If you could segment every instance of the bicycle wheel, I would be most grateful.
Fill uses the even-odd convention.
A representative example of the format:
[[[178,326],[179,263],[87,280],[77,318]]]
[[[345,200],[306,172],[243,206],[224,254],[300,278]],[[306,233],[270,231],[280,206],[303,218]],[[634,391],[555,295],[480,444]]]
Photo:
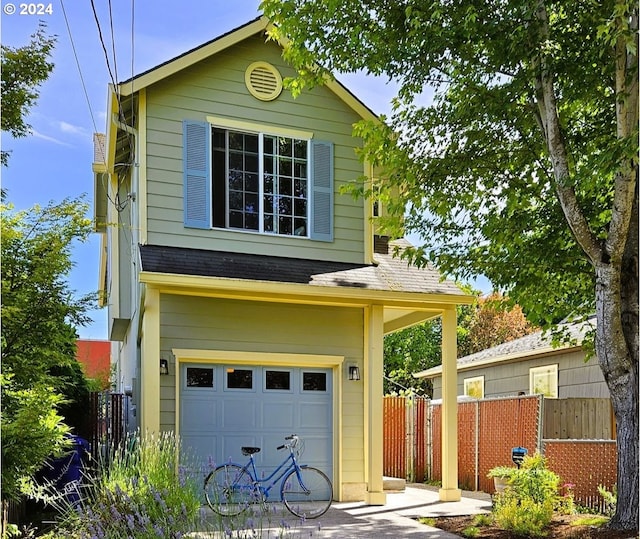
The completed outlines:
[[[320,470],[310,467],[299,468],[300,477],[294,469],[285,477],[281,485],[281,498],[289,511],[295,515],[304,518],[317,518],[326,512],[332,503],[332,484],[328,477]]]
[[[206,477],[204,485],[206,499],[209,506],[217,513],[224,516],[233,516],[241,513],[254,501],[256,488],[252,479],[245,469],[237,465],[227,464],[218,467]]]

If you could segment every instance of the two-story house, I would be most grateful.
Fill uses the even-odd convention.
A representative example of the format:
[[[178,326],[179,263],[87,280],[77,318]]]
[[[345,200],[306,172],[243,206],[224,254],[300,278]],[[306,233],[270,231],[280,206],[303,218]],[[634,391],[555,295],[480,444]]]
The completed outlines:
[[[101,285],[108,314],[117,389],[131,393],[138,425],[144,431],[176,431],[199,458],[219,463],[238,457],[242,445],[261,446],[258,464],[269,467],[281,456],[274,451],[286,434],[297,433],[305,440],[304,462],[322,468],[333,481],[335,499],[384,504],[382,469],[383,334],[439,316],[444,319],[444,361],[455,369],[455,306],[470,299],[432,268],[417,269],[391,256],[386,238],[376,236],[372,202],[341,193],[341,187],[364,175],[373,178],[371,166],[359,160],[354,150],[362,142],[352,136],[353,123],[376,116],[341,84],[332,80],[295,98],[282,89],[282,79],[295,73],[283,60],[281,44],[265,39],[269,22],[261,16],[243,26],[111,88],[106,135],[98,136],[95,171],[97,229],[103,237]],[[454,422],[450,456],[451,474],[444,481],[442,499],[458,497]]]

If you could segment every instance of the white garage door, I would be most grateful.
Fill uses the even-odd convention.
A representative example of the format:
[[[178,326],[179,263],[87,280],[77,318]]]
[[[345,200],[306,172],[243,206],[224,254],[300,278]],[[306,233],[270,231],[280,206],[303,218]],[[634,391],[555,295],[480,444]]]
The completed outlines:
[[[184,446],[190,447],[195,456],[210,467],[231,461],[244,463],[248,458],[241,455],[241,446],[261,447],[261,452],[255,456],[258,473],[272,471],[286,455],[286,451],[276,451],[276,447],[284,443],[284,437],[296,433],[304,442],[304,452],[301,457],[301,463],[317,467],[332,478],[332,420],[332,377],[330,369],[248,366],[230,366],[187,363],[181,366],[180,419],[180,431]]]

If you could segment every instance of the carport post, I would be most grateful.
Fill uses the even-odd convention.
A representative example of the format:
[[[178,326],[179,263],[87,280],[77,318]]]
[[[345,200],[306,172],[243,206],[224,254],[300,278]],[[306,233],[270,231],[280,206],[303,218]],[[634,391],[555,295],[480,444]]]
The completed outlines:
[[[442,314],[442,487],[439,491],[439,501],[459,501],[461,497],[461,491],[458,487],[458,454],[457,431],[457,340],[456,329],[457,323],[456,308],[453,306],[444,310]]]
[[[142,326],[141,361],[141,394],[140,427],[142,433],[158,433],[160,429],[159,416],[160,394],[160,373],[159,369],[160,347],[160,292],[156,289],[147,286],[145,298]]]
[[[383,307],[379,305],[373,305],[365,310],[365,358],[366,364],[364,380],[365,402],[365,469],[367,488],[365,503],[372,505],[386,505],[386,498],[383,482],[383,426],[382,422],[384,401],[383,400],[383,350],[384,330]]]

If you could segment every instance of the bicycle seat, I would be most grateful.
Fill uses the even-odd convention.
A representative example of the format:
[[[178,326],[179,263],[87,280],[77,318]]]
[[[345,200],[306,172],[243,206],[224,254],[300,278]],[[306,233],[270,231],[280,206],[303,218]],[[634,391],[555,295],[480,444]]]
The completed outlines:
[[[261,448],[255,447],[242,447],[241,450],[243,455],[246,456],[260,452]]]

